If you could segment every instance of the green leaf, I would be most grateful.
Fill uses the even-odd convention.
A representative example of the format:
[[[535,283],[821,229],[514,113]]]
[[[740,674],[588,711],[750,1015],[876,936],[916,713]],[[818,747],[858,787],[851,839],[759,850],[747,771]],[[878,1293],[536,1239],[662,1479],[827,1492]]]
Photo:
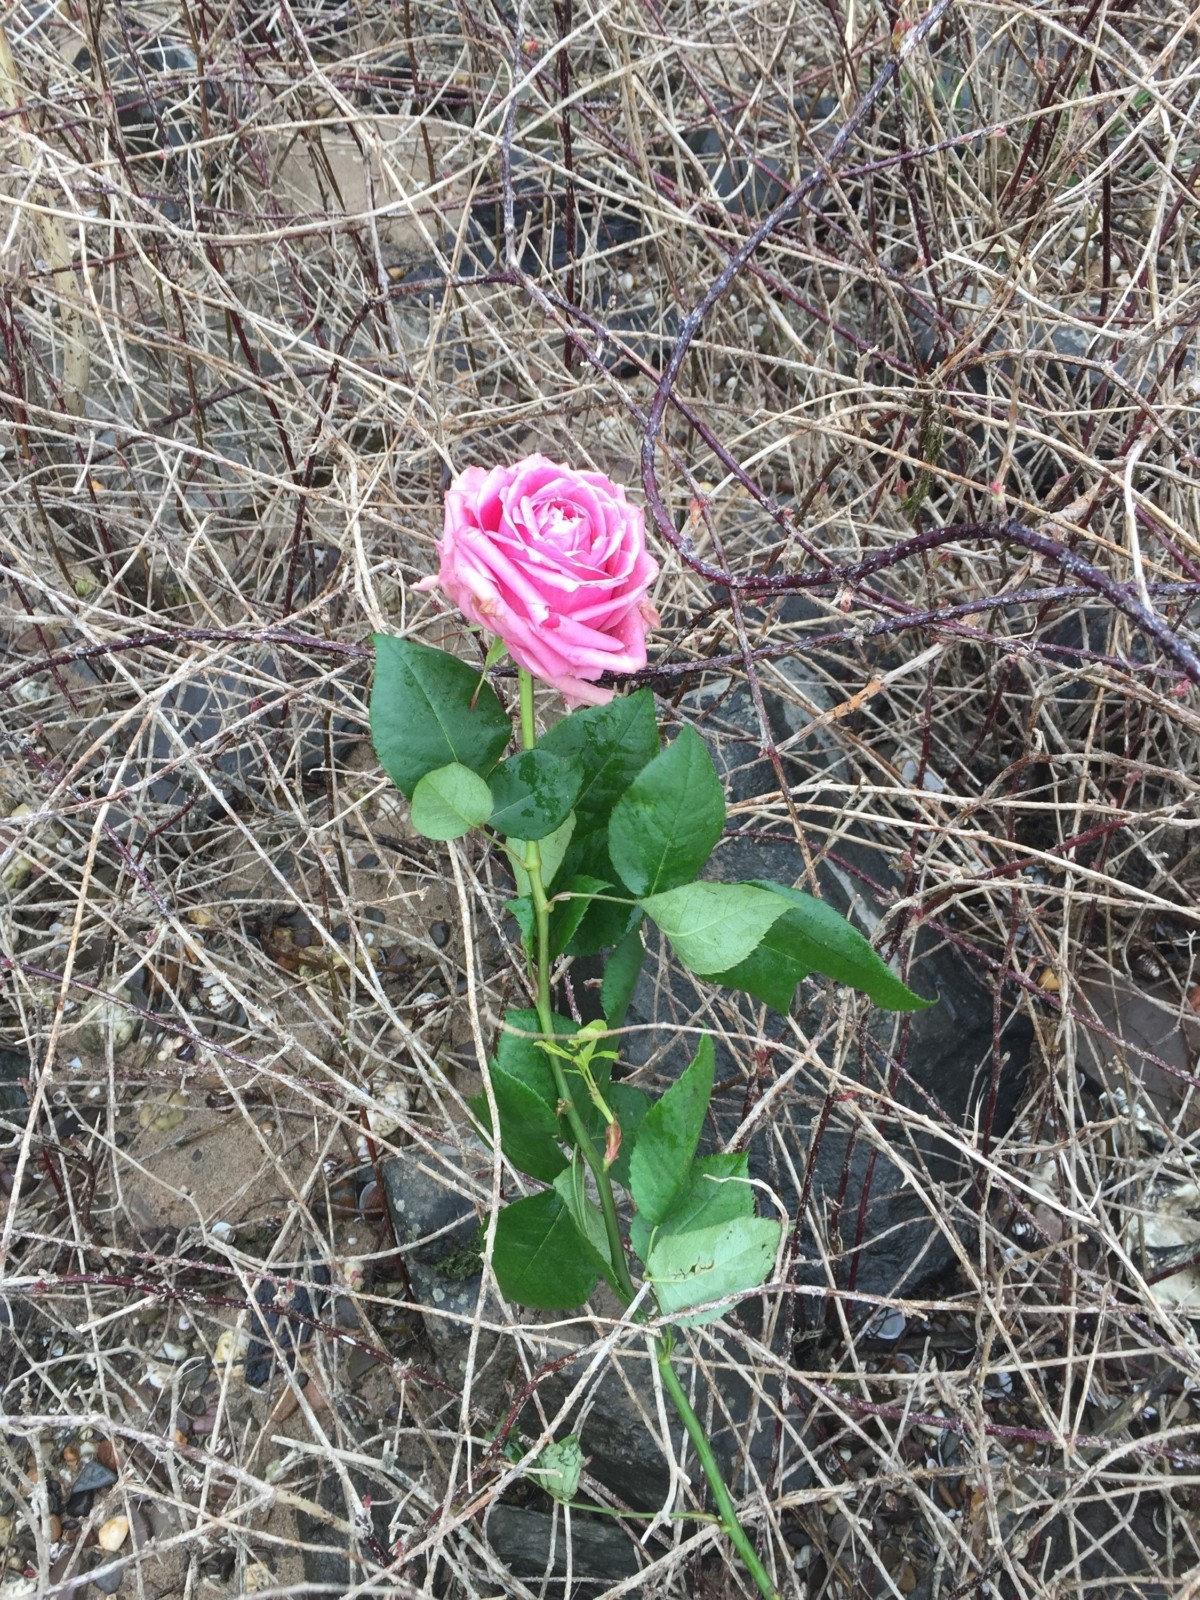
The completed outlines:
[[[576,818],[573,811],[555,831],[539,841],[543,887],[548,891],[565,857],[576,826]],[[530,881],[523,863],[527,856],[527,841],[509,837],[504,846],[513,869],[515,882],[520,894],[527,897],[530,893]]]
[[[696,1158],[688,1172],[683,1187],[657,1229],[639,1212],[633,1218],[630,1233],[631,1243],[640,1260],[645,1261],[654,1239],[667,1233],[684,1233],[718,1225],[740,1218],[754,1216],[754,1190],[748,1180],[748,1156],[743,1152],[731,1152]]]
[[[622,1139],[617,1158],[610,1169],[612,1179],[626,1190],[630,1190],[630,1162],[645,1118],[654,1102],[647,1093],[627,1083],[617,1082],[609,1085],[605,1094],[606,1102],[622,1130]]]
[[[501,1146],[507,1158],[519,1170],[544,1182],[553,1181],[569,1163],[558,1144],[564,1135],[554,1108],[536,1088],[500,1070],[493,1064],[490,1070],[490,1078],[499,1116]],[[485,1094],[473,1097],[469,1104],[485,1132],[489,1132],[489,1110]]]
[[[536,913],[531,897],[521,896],[507,902],[506,908],[518,923],[522,934],[522,944],[527,955],[532,955],[536,933]]]
[[[746,992],[761,1000],[785,1017],[790,1011],[796,986],[812,970],[796,957],[796,946],[788,926],[791,912],[786,913],[768,930],[760,944],[749,956],[726,971],[711,976],[708,981]]]
[[[577,758],[583,771],[583,784],[575,808],[589,829],[606,824],[614,803],[659,749],[659,738],[652,692],[642,689],[629,696],[617,697],[603,706],[582,708],[570,714],[548,730],[539,741],[539,748],[562,757]]]
[[[573,1501],[578,1491],[584,1460],[578,1436],[573,1433],[545,1447],[527,1470],[529,1475],[537,1479],[545,1491],[561,1504],[568,1505]]]
[[[541,1027],[535,1010],[508,1010],[489,1070],[500,1119],[501,1146],[509,1159],[520,1170],[549,1183],[569,1165],[559,1145],[568,1138],[568,1131],[558,1114],[558,1098],[548,1058],[536,1040]],[[490,1125],[486,1097],[476,1096],[469,1102],[485,1133]],[[579,1026],[569,1019],[554,1016],[556,1036],[569,1037]]]
[[[507,645],[501,637],[495,635],[488,646],[482,671],[485,674],[507,657]]]
[[[757,951],[713,980],[747,990],[786,1015],[797,983],[813,971],[860,990],[883,1009],[915,1012],[936,1003],[916,995],[894,974],[861,933],[829,904],[782,884],[762,880],[754,886],[774,892],[789,904],[785,915],[777,921]]]
[[[569,1310],[584,1304],[603,1268],[590,1244],[579,1231],[560,1195],[550,1189],[505,1206],[497,1218],[492,1266],[503,1295],[522,1305],[545,1310]]]
[[[664,892],[696,879],[722,833],[725,817],[725,802],[721,783],[705,743],[693,729],[685,727],[672,744],[642,769],[614,807],[608,827],[609,854],[617,874],[634,895],[643,896]]]
[[[480,682],[478,671],[450,654],[406,639],[374,634],[376,661],[370,700],[370,725],[375,752],[392,782],[410,799],[422,776],[456,762],[482,775],[490,771],[512,737],[512,724],[490,684]]]
[[[567,948],[580,924],[593,908],[595,895],[606,892],[613,893],[612,883],[584,876],[571,878],[556,891],[556,895],[565,895],[571,897],[552,902],[550,917],[550,958],[555,959]]]
[[[501,1032],[496,1043],[495,1065],[499,1070],[524,1083],[534,1090],[546,1105],[553,1109],[557,1107],[558,1099],[548,1056],[538,1043],[541,1027],[537,1012],[531,1008],[505,1011]],[[570,1019],[555,1015],[552,1019],[556,1037],[569,1037],[578,1031],[579,1025]]]
[[[594,864],[580,872],[572,871],[573,861],[569,858],[563,869],[564,876],[585,877],[610,885],[607,896],[593,900],[565,947],[566,953],[572,956],[588,956],[619,943],[632,926],[641,922],[643,915],[639,908],[625,898],[625,890],[619,883],[609,861],[603,833],[590,836],[594,848],[581,853]],[[578,859],[573,849],[569,856]]]
[[[428,839],[446,841],[460,838],[487,819],[492,810],[492,795],[485,780],[467,767],[455,762],[425,774],[412,790],[411,821],[415,830]]]
[[[636,987],[644,961],[645,949],[640,923],[621,939],[608,957],[601,985],[601,1005],[610,1028],[618,1028],[622,1026]]]
[[[592,955],[619,942],[636,918],[640,921],[641,913],[630,903],[621,904],[607,898],[594,900],[566,947],[566,953],[573,956]],[[589,832],[575,833],[558,876],[561,883],[574,878],[591,878],[617,887],[611,892],[624,898],[626,891],[619,883],[608,854],[606,829],[593,829]]]
[[[779,895],[754,885],[703,881],[683,886],[641,901],[642,906],[669,940],[681,963],[699,976],[708,976],[725,971],[745,959],[757,947],[768,930],[787,910]]]
[[[773,1268],[782,1231],[779,1221],[752,1216],[684,1233],[658,1234],[646,1265],[660,1310],[666,1317],[710,1301],[741,1295],[762,1286]],[[677,1319],[688,1325],[700,1325],[722,1315],[729,1307],[719,1307],[696,1316]]]
[[[502,835],[515,835],[523,841],[541,841],[562,826],[571,812],[582,783],[582,769],[577,762],[559,757],[540,749],[520,751],[503,762],[491,775],[490,784],[495,806],[490,818],[491,826]]]
[[[557,1116],[559,1102],[548,1055],[539,1042],[540,1025],[536,1010],[511,1010],[505,1013],[503,1028],[497,1042],[494,1066],[531,1087]],[[562,1065],[571,1097],[590,1132],[595,1132],[600,1115],[588,1094],[581,1075],[563,1060]],[[602,1094],[606,1092],[611,1071],[611,1061],[593,1061],[593,1077]],[[573,1020],[554,1015],[553,1020],[556,1038],[567,1040],[580,1030]],[[569,1126],[560,1121],[560,1138],[570,1140]]]
[[[653,1227],[662,1221],[682,1189],[692,1165],[712,1091],[715,1055],[710,1037],[702,1036],[695,1058],[678,1080],[651,1106],[642,1123],[630,1162],[630,1189],[639,1214]]]
[[[582,1157],[576,1154],[567,1169],[558,1174],[553,1183],[553,1187],[565,1204],[574,1223],[602,1263],[602,1273],[615,1289],[616,1281],[611,1263],[606,1229],[602,1213],[597,1205],[587,1197],[585,1171]]]

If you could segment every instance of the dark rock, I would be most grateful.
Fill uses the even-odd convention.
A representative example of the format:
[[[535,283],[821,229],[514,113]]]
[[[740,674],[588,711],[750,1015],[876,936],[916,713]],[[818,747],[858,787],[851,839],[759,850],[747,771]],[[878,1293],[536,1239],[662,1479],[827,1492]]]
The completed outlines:
[[[455,1270],[459,1261],[471,1276],[469,1257],[481,1224],[481,1213],[474,1200],[460,1191],[463,1151],[448,1144],[434,1144],[427,1150],[415,1147],[381,1161],[380,1168],[386,1200],[397,1239],[410,1273],[414,1265],[443,1266],[446,1278],[462,1278],[464,1272]],[[490,1168],[491,1155],[476,1146],[472,1162],[485,1171]]]
[[[285,667],[269,654],[240,672],[198,671],[167,689],[151,726],[129,752],[124,778],[135,790],[143,787],[153,805],[175,811],[190,805],[184,826],[192,837],[231,807],[253,800],[273,767],[291,772],[298,784],[310,779],[323,769],[329,757],[326,735],[327,710],[317,699],[295,693],[305,674],[292,663]],[[361,719],[335,714],[329,722],[335,760],[348,750],[351,739],[361,734]],[[196,766],[202,765],[212,785],[193,785]],[[134,826],[129,818],[114,818],[114,825]],[[183,752],[194,753],[196,759],[180,762]],[[157,774],[145,782],[147,770]]]
[[[105,38],[103,71],[94,74],[91,54],[86,47],[77,52],[73,64],[80,74],[93,74],[112,102],[130,164],[139,173],[150,171],[167,180],[176,194],[163,193],[150,197],[169,221],[179,221],[191,205],[175,196],[202,190],[203,171],[198,156],[201,102],[210,109],[219,104],[220,92],[216,83],[202,76],[192,45],[181,39],[148,36],[139,29],[128,29],[122,38]]]
[[[104,1594],[113,1595],[118,1593],[123,1583],[128,1562],[123,1560],[111,1565],[111,1557],[104,1556],[102,1568],[90,1579],[91,1587]]]
[[[671,1468],[659,1441],[661,1422],[655,1406],[652,1356],[642,1341],[618,1351],[593,1380],[588,1397],[568,1425],[577,1432],[589,1475],[612,1492],[625,1505],[638,1512],[658,1511],[671,1491]],[[774,1420],[762,1403],[763,1392],[773,1387],[771,1377],[760,1373],[755,1390],[739,1371],[745,1354],[730,1346],[727,1362],[720,1358],[721,1331],[714,1325],[705,1330],[706,1375],[695,1385],[686,1343],[677,1344],[673,1361],[686,1390],[703,1392],[715,1370],[722,1370],[721,1407],[711,1418],[709,1441],[733,1493],[752,1492],[769,1466]],[[583,1357],[546,1377],[538,1384],[538,1402],[545,1415],[556,1415],[578,1384],[591,1357]],[[672,1456],[685,1460],[693,1482],[702,1483],[702,1471],[687,1443],[682,1426],[668,1404]],[[519,1422],[528,1434],[542,1425],[532,1403]],[[584,1328],[579,1336],[590,1341],[604,1336],[601,1327]]]
[[[618,1582],[636,1574],[646,1561],[630,1534],[612,1522],[572,1511],[569,1528],[561,1511],[557,1517],[532,1509],[501,1504],[494,1506],[485,1521],[485,1534],[493,1550],[518,1579],[535,1580],[549,1573],[556,1579],[552,1591],[573,1600],[591,1600]],[[568,1550],[570,1556],[571,1588],[562,1586],[568,1570]]]
[[[107,1467],[96,1458],[85,1463],[73,1485],[73,1495],[90,1492],[94,1493],[110,1487],[117,1482],[117,1473]]]
[[[482,1286],[479,1244],[482,1212],[461,1189],[461,1173],[475,1165],[482,1172],[490,1172],[491,1156],[476,1145],[463,1149],[435,1144],[427,1152],[414,1148],[380,1163],[385,1202],[405,1261],[412,1295],[424,1310],[423,1324],[444,1379],[455,1384],[464,1380],[472,1327]],[[500,1394],[511,1364],[497,1334],[484,1331],[476,1342],[472,1391],[481,1407]],[[484,1318],[494,1321],[500,1307],[484,1306]]]
[[[291,55],[297,50],[298,38],[303,40],[302,48],[318,57],[345,52],[344,35],[356,17],[356,7],[352,0],[293,0],[285,20],[276,9],[262,6],[257,0],[239,0],[240,25],[249,37],[279,55]]]
[[[412,60],[406,51],[404,54],[390,55],[361,67],[355,76],[363,102],[392,114],[407,111],[437,115],[471,125],[476,109],[471,89],[466,85],[443,81],[414,79]]]
[[[296,1271],[309,1281],[296,1283],[289,1292],[274,1282],[263,1281],[254,1295],[258,1309],[246,1354],[245,1373],[247,1383],[256,1389],[267,1383],[274,1370],[278,1354],[288,1368],[294,1367],[296,1352],[312,1341],[315,1319],[321,1315],[326,1297],[319,1292],[330,1285],[330,1270],[321,1262],[304,1262]],[[286,1302],[279,1303],[286,1293]]]
[[[24,1083],[31,1077],[32,1067],[28,1054],[6,1048],[0,1048],[0,1146],[7,1143],[25,1122],[29,1103]],[[4,1127],[5,1121],[19,1126]]]
[[[358,1549],[351,1550],[346,1534],[330,1526],[330,1522],[298,1509],[297,1528],[303,1544],[303,1558],[306,1592],[331,1597],[345,1595],[363,1581],[365,1571],[389,1558],[385,1553],[404,1530],[393,1523],[397,1508],[397,1482],[386,1474],[367,1472],[356,1466],[349,1466],[346,1476],[356,1499],[348,1503],[342,1474],[326,1463],[316,1484],[305,1492],[307,1497],[338,1520],[355,1525],[362,1531]],[[389,1585],[376,1592],[403,1595],[417,1593],[425,1565],[419,1560],[405,1565],[394,1589]]]
[[[597,196],[584,186],[576,186],[572,240],[567,190],[560,170],[517,148],[512,163],[514,228],[522,269],[536,277],[565,273],[573,260],[617,252],[644,241],[649,234],[640,210],[633,202]],[[490,190],[476,197],[470,207],[466,252],[471,264],[484,273],[504,264],[504,203],[499,171]]]
[[[568,228],[568,201],[561,174],[521,152],[515,152],[514,221],[523,271],[562,291],[571,262],[586,259],[594,269],[598,258],[609,257],[614,267],[624,253],[650,249],[650,231],[634,202],[595,196],[581,188],[575,195],[574,234]],[[619,375],[633,373],[645,361],[657,365],[678,332],[680,318],[674,307],[661,305],[656,297],[633,305],[622,285],[620,274],[613,271],[605,304],[584,307],[606,331],[599,340],[598,355]],[[492,193],[472,204],[460,271],[463,275],[492,273],[504,265],[503,204],[498,182]],[[413,266],[399,281],[420,299],[433,304],[445,291],[445,278],[434,262],[424,261]],[[578,331],[588,343],[596,343],[596,332],[584,323]],[[452,353],[456,364],[467,365],[466,349]],[[456,254],[452,240],[446,240],[445,253],[448,259]]]
[[[957,295],[962,307],[955,314],[958,346],[967,353],[947,371],[952,385],[966,384],[979,395],[993,393],[1006,399],[1011,388],[1044,405],[1072,394],[1085,401],[1103,390],[1112,391],[1112,374],[1145,395],[1158,386],[1169,369],[1188,374],[1197,368],[1196,350],[1181,346],[1178,334],[1155,337],[1141,326],[1113,325],[1102,313],[1101,297],[1064,299],[1059,315],[1051,302],[1041,314],[1033,313],[1023,300],[1015,310],[996,304],[991,287],[977,280],[966,285]],[[935,365],[943,358],[942,331],[914,299],[907,302],[914,348],[923,367]],[[1005,353],[1016,350],[1021,352],[1018,362]],[[977,330],[987,328],[982,341],[975,336]]]

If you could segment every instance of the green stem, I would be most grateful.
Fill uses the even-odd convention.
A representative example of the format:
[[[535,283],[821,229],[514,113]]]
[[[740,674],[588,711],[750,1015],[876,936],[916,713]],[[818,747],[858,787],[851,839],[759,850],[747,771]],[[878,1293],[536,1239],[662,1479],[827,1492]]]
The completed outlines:
[[[551,1053],[546,1051],[558,1096],[576,1145],[596,1182],[610,1255],[619,1290],[628,1303],[636,1294],[627,1264],[609,1173],[581,1118],[559,1060]],[[535,915],[536,1008],[543,1033],[552,1041],[555,1037],[550,994],[549,905],[542,879],[540,845],[528,843],[525,863]],[[536,743],[533,680],[527,669],[519,668],[521,739],[523,749],[532,749]]]
[[[703,1469],[718,1510],[721,1527],[741,1557],[745,1566],[765,1600],[780,1600],[780,1595],[741,1523],[704,1428],[691,1405],[671,1361],[672,1342],[668,1334],[656,1340],[656,1355],[664,1387],[681,1419]]]
[[[664,1385],[696,1452],[716,1504],[721,1527],[741,1557],[764,1600],[780,1600],[779,1593],[740,1522],[712,1447],[672,1365],[673,1338],[667,1333],[655,1337],[655,1353]],[[575,1143],[596,1181],[612,1265],[626,1306],[636,1297],[622,1240],[610,1175],[583,1123],[558,1058],[546,1051],[556,1089]],[[541,1029],[550,1040],[555,1038],[550,993],[549,904],[542,879],[540,847],[529,842],[525,862],[535,914],[535,962],[536,1004]],[[525,668],[519,668],[521,745],[526,750],[536,745],[533,678]]]

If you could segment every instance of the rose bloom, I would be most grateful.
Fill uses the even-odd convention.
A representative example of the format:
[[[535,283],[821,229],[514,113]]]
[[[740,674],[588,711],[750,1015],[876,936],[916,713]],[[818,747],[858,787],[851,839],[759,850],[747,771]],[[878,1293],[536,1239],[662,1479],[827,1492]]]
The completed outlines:
[[[464,469],[447,491],[439,573],[417,587],[441,589],[469,620],[501,638],[515,662],[560,692],[570,705],[607,703],[613,693],[595,684],[602,672],[633,672],[646,666],[645,631],[659,620],[646,594],[658,571],[658,563],[646,553],[644,513],[626,500],[625,491],[600,473],[577,470],[535,454],[507,467]]]

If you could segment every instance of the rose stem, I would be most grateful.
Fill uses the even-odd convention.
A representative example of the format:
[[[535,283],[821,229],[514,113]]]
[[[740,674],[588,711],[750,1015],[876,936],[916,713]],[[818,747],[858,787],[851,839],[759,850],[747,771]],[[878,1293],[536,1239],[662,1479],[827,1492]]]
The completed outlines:
[[[704,1428],[691,1405],[671,1361],[672,1341],[669,1333],[656,1337],[656,1355],[663,1384],[681,1419],[703,1469],[719,1513],[722,1529],[739,1554],[745,1566],[765,1600],[780,1600],[780,1595],[741,1523]]]
[[[635,1294],[624,1251],[609,1174],[578,1112],[559,1059],[549,1052],[545,1052],[553,1075],[556,1093],[563,1108],[574,1140],[596,1181],[613,1268],[622,1294],[628,1304]],[[525,862],[535,914],[536,980],[536,1006],[542,1031],[552,1042],[555,1038],[549,980],[549,904],[542,880],[540,846],[535,842],[527,842]],[[533,677],[525,668],[519,668],[521,739],[522,749],[533,749],[536,742]]]
[[[681,1419],[703,1469],[719,1513],[721,1527],[741,1557],[764,1600],[780,1600],[779,1594],[742,1525],[709,1441],[672,1364],[673,1338],[669,1332],[654,1337],[655,1353],[663,1385]],[[611,1258],[620,1294],[627,1307],[636,1297],[622,1241],[610,1175],[581,1119],[558,1058],[546,1051],[559,1101],[563,1107],[573,1138],[596,1181]],[[550,995],[549,904],[542,879],[540,845],[527,841],[525,862],[535,914],[536,1006],[542,1032],[552,1041],[555,1037]],[[519,668],[521,746],[528,751],[536,745],[533,677],[525,668]]]

